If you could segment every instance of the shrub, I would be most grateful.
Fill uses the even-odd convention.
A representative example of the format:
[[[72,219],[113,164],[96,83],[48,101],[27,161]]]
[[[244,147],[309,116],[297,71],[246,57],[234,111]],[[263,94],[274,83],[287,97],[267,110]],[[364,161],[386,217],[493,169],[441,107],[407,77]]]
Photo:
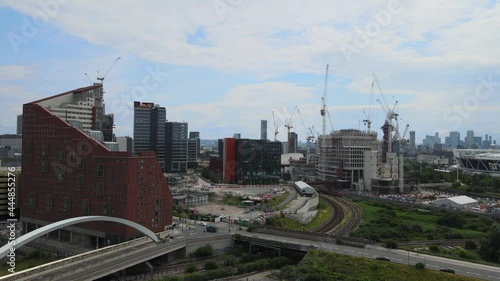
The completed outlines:
[[[194,252],[194,256],[198,258],[208,257],[212,256],[214,252],[212,246],[210,245],[206,245],[199,248]]]
[[[478,246],[476,242],[472,241],[466,241],[465,244],[465,249],[470,250],[474,250],[478,248]]]
[[[385,244],[386,248],[393,249],[397,249],[398,247],[398,245],[396,241],[392,240],[388,241]]]
[[[437,245],[432,245],[428,248],[433,252],[439,252],[439,246]]]
[[[189,264],[186,269],[186,273],[191,273],[196,272],[197,268],[194,264]]]
[[[421,270],[425,269],[425,264],[421,262],[417,262],[419,263],[415,263],[417,264],[415,265],[417,269]]]
[[[248,254],[246,253],[242,253],[240,258],[240,262],[243,263],[251,262],[252,261],[252,257]]]
[[[206,261],[204,266],[205,270],[210,270],[217,269],[218,267],[217,263],[215,261],[209,260],[207,261]]]

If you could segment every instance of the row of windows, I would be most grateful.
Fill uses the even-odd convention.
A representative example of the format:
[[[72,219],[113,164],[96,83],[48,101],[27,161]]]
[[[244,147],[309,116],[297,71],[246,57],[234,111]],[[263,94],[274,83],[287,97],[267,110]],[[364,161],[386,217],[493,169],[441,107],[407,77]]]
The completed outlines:
[[[65,197],[63,201],[63,213],[66,215],[71,215],[71,198]],[[87,199],[82,199],[82,215],[90,215],[90,201]],[[46,210],[51,213],[53,209],[53,199],[52,195],[47,195],[46,200]],[[29,198],[29,209],[34,210],[36,207],[36,193],[32,192]],[[103,215],[111,215],[111,203],[103,203]]]

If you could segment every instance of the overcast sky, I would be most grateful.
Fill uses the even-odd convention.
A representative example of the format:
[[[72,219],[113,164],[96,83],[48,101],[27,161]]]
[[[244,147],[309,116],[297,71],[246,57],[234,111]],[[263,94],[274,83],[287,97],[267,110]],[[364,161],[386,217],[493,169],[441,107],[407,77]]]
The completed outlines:
[[[15,133],[17,114],[21,114],[24,103],[89,85],[88,74],[92,82],[108,71],[116,59],[121,57],[104,79],[106,112],[115,114],[116,136],[132,135],[133,100],[157,103],[167,108],[167,120],[189,122],[189,131],[199,131],[203,140],[230,137],[236,132],[247,138],[260,138],[260,119],[268,120],[268,139],[274,139],[273,110],[279,130],[278,140],[286,140],[284,122],[298,106],[304,125],[296,112],[291,123],[303,142],[310,126],[315,134],[322,131],[320,111],[325,79],[325,67],[330,64],[326,101],[332,119],[326,121],[326,130],[355,128],[366,129],[361,120],[371,117],[373,129],[380,133],[385,114],[377,99],[383,100],[377,87],[372,97],[372,73],[376,74],[387,104],[391,109],[398,100],[396,110],[401,118],[401,132],[407,123],[416,131],[418,144],[427,134],[442,133],[458,129],[464,137],[466,130],[474,129],[477,135],[490,134],[500,141],[500,128],[497,122],[500,111],[500,9],[496,1],[482,0],[401,1],[373,0],[362,1],[298,0],[96,1],[42,0],[32,1],[0,0],[0,51],[0,94],[2,102],[0,133]]]

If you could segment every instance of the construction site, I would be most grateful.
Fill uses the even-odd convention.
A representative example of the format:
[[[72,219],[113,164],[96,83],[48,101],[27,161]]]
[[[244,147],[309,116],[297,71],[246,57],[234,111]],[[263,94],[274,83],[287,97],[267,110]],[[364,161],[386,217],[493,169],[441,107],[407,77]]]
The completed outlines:
[[[290,131],[293,127],[292,118],[296,112],[299,117],[306,133],[306,144],[302,151],[303,155],[295,159],[289,158],[289,171],[294,181],[304,181],[325,193],[335,194],[341,190],[347,189],[361,193],[372,193],[383,194],[408,192],[409,188],[404,181],[404,156],[408,140],[405,138],[410,125],[406,124],[401,133],[399,124],[402,120],[397,110],[398,100],[391,107],[387,102],[377,77],[373,74],[370,103],[368,110],[363,111],[364,116],[363,123],[367,129],[347,129],[333,130],[333,124],[326,102],[328,83],[328,64],[325,73],[324,90],[321,99],[320,115],[322,119],[321,132],[314,132],[314,126],[307,126],[302,118],[299,108],[295,107],[290,116],[286,116],[285,111],[280,109],[285,120],[281,120],[273,111],[274,129],[274,137],[275,141],[278,131],[277,120],[282,122],[287,130],[287,141],[283,143],[283,154],[298,155],[297,133]],[[381,127],[381,138],[378,140],[378,133],[372,129],[372,117],[371,108],[375,93],[379,94],[380,98],[376,100],[384,112],[385,119]],[[327,118],[330,123],[331,131],[327,132],[326,128]]]

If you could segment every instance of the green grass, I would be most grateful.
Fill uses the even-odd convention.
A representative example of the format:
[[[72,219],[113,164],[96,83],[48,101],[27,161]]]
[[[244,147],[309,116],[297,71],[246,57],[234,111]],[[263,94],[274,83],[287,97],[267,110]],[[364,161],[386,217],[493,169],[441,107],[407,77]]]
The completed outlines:
[[[414,266],[410,266],[358,257],[349,256],[315,250],[310,250],[298,265],[299,273],[301,276],[305,276],[305,280],[341,280],[345,281],[372,280],[396,280],[419,281],[452,280],[461,280],[465,281],[478,279],[426,269],[418,269]]]
[[[276,218],[278,226],[284,228],[288,229],[303,230],[312,230],[318,227],[324,223],[331,215],[333,211],[332,207],[324,200],[320,198],[318,206],[318,212],[316,217],[309,223],[304,225],[295,220],[289,218],[283,217]]]
[[[478,225],[477,230],[464,228],[458,228],[446,227],[438,225],[437,221],[443,214],[439,212],[430,212],[413,208],[401,209],[395,206],[385,205],[368,201],[356,202],[363,212],[361,226],[352,234],[355,236],[369,238],[381,241],[393,240],[398,241],[407,241],[408,232],[411,240],[418,240],[449,239],[449,235],[454,235],[456,239],[480,239],[485,237],[485,232],[482,228],[487,227],[488,222],[483,223],[479,217],[464,216],[467,222],[467,225],[474,224]],[[422,231],[409,231],[404,228],[413,227],[413,226],[420,227]]]
[[[235,196],[230,194],[226,194],[223,198],[223,203],[228,205],[239,206],[242,200],[240,196]]]
[[[284,201],[285,201],[289,194],[289,193],[287,190],[286,192],[278,196],[277,196],[265,201],[265,204],[269,206],[274,207],[280,204]]]

